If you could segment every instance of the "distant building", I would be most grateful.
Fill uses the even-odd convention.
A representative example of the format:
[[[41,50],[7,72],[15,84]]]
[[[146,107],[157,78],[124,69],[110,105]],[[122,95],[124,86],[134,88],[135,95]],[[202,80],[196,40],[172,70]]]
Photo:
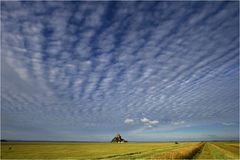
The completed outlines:
[[[1,142],[7,142],[7,140],[3,139],[1,139]]]
[[[126,143],[129,141],[122,139],[122,138],[120,134],[119,133],[112,139],[111,143]]]

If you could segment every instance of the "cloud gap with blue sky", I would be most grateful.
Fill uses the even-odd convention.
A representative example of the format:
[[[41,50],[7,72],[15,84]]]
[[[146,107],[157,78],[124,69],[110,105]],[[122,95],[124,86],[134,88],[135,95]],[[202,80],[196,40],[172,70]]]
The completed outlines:
[[[220,1],[212,2],[87,2],[53,2],[2,2],[1,2],[1,133],[3,139],[34,140],[80,140],[109,141],[118,131],[131,141],[204,140],[209,140],[213,139],[226,140],[238,139],[239,121],[239,2],[224,2]]]

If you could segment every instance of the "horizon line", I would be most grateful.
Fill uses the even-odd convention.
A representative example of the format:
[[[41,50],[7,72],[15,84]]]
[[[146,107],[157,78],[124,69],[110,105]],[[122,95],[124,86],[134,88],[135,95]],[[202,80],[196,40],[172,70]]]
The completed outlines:
[[[53,140],[15,140],[1,139],[1,142],[76,142],[87,143],[85,142],[92,143],[111,143],[111,141],[69,141],[65,140],[67,141]],[[177,142],[175,141],[180,142],[205,142],[220,141],[240,141],[239,139],[234,139],[230,140],[182,140],[176,141],[178,140],[161,141],[127,141],[130,142]]]

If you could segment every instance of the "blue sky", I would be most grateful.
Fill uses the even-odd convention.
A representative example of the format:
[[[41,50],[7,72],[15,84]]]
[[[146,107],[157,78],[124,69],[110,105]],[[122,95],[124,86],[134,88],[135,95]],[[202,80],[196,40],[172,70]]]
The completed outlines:
[[[226,2],[106,2],[1,2],[1,136],[5,139],[32,140],[54,140],[109,141],[118,132],[126,139],[130,141],[206,140],[225,140],[238,139],[239,119],[239,10],[237,1]]]

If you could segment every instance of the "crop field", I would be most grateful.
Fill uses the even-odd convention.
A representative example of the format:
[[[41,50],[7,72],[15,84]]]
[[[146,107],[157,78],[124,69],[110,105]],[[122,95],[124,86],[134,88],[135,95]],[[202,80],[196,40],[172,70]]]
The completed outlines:
[[[180,142],[178,145],[172,142],[164,143],[126,143],[122,144],[102,143],[82,143],[52,142],[1,142],[1,159],[239,159],[239,142]]]

